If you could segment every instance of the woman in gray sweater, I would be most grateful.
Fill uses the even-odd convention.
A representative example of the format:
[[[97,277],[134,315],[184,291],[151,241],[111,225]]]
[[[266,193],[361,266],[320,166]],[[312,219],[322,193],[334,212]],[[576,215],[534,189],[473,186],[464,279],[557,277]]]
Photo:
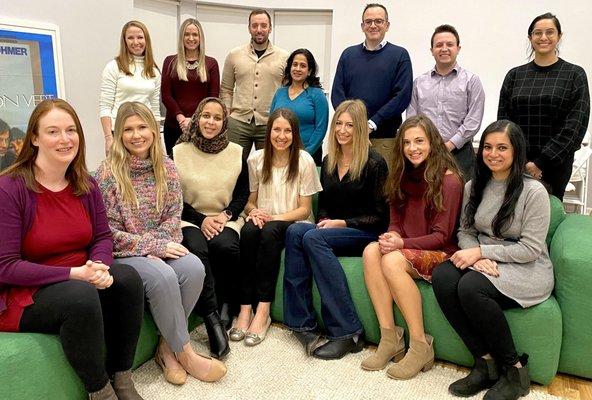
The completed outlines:
[[[475,177],[465,187],[460,229],[458,235],[460,250],[434,270],[432,280],[435,295],[445,315],[474,357],[476,362],[468,376],[451,384],[448,390],[456,396],[471,396],[487,388],[486,400],[515,399],[528,393],[530,382],[526,365],[528,354],[518,355],[508,323],[503,313],[505,309],[521,307],[525,308],[541,303],[549,297],[554,285],[553,270],[545,242],[550,216],[549,198],[545,187],[537,180],[523,174],[526,161],[526,146],[524,136],[519,126],[505,119],[490,124],[483,133],[478,150]]]

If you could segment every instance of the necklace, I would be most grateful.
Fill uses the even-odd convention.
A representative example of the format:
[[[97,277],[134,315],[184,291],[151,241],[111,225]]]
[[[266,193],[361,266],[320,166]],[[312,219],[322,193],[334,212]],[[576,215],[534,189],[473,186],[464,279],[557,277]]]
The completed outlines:
[[[197,60],[191,62],[187,61],[184,62],[185,67],[189,70],[194,70],[198,68],[199,64],[197,61]]]

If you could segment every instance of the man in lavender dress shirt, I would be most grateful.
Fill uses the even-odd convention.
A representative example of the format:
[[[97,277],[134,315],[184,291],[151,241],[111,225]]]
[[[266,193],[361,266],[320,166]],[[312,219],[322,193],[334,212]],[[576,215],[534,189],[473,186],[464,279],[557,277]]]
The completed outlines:
[[[472,178],[475,158],[472,142],[473,137],[477,134],[481,125],[484,110],[485,94],[479,77],[463,68],[455,61],[461,48],[459,36],[455,28],[449,25],[441,25],[436,28],[431,39],[431,52],[436,62],[435,67],[416,78],[413,84],[412,98],[406,113],[407,117],[419,114],[427,115],[437,127],[448,149],[454,156],[467,182]]]

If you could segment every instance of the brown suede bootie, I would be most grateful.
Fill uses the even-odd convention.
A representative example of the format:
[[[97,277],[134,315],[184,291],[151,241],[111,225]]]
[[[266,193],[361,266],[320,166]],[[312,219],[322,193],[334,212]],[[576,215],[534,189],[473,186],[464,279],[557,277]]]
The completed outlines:
[[[119,400],[144,400],[139,394],[136,390],[132,378],[132,374],[130,370],[125,371],[116,372],[113,377],[113,388],[116,395]]]
[[[381,335],[379,344],[375,353],[364,360],[361,364],[362,369],[370,371],[376,371],[384,369],[390,360],[392,359],[396,362],[400,361],[404,356],[405,352],[405,345],[403,337],[404,332],[403,328],[397,326],[393,329],[380,327]]]
[[[106,385],[101,389],[98,391],[89,393],[89,400],[118,400],[118,399],[110,382],[109,380]]]
[[[390,367],[387,371],[387,375],[391,378],[396,379],[409,379],[417,375],[421,369],[424,372],[432,368],[434,361],[433,338],[429,335],[426,334],[426,338],[427,344],[419,341],[411,340],[409,348],[404,358],[399,362]]]

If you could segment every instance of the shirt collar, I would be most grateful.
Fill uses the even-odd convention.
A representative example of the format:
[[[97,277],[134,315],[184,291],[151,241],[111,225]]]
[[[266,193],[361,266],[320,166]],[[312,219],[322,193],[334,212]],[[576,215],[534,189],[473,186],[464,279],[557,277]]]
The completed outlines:
[[[368,49],[365,43],[365,40],[362,44],[363,48],[369,51],[377,51],[385,47],[388,42],[385,37],[385,39],[382,40],[375,49],[372,50]]]
[[[461,68],[457,61],[451,71],[447,76],[455,72],[456,74],[457,75],[458,75],[461,69]],[[436,66],[434,66],[430,71],[430,76],[439,75],[436,69]]]

